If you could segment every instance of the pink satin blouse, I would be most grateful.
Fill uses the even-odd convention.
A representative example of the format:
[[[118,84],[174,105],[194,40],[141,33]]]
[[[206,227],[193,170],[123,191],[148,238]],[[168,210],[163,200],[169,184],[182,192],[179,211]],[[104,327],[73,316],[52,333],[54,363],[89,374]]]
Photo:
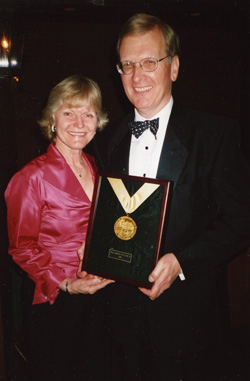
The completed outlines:
[[[7,206],[7,216],[9,240],[9,252],[17,264],[24,270],[35,283],[35,290],[33,304],[43,303],[48,301],[53,304],[59,292],[58,286],[66,277],[75,278],[79,262],[77,251],[85,239],[86,235],[91,202],[64,158],[54,145],[50,144],[46,153],[35,159],[14,175],[7,187],[5,194]],[[93,182],[97,170],[93,158],[83,152],[83,154],[89,165],[92,174]]]

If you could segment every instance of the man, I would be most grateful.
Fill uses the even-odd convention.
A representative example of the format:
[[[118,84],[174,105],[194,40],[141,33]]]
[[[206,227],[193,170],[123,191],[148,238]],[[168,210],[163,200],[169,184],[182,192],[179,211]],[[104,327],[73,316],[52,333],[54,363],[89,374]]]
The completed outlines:
[[[177,80],[179,67],[179,47],[178,38],[173,30],[153,15],[136,14],[123,26],[117,46],[119,61],[118,67],[125,93],[136,110],[125,118],[119,127],[109,131],[108,146],[104,147],[108,154],[108,164],[105,168],[115,173],[171,180],[173,184],[164,252],[149,277],[153,285],[150,290],[116,283],[103,292],[107,297],[111,321],[112,373],[111,380],[194,380],[220,380],[220,372],[215,363],[219,339],[221,335],[222,307],[225,263],[231,258],[246,249],[250,244],[249,170],[239,147],[239,131],[235,123],[227,118],[217,117],[181,107],[171,96],[172,83]],[[159,119],[159,127],[155,129],[157,122],[143,132],[140,125],[138,135],[131,122]]]

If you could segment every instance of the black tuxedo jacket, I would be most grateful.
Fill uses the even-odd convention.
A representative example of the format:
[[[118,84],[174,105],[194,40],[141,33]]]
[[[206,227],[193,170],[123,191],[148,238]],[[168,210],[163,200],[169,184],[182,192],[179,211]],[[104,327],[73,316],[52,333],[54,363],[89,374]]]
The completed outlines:
[[[171,180],[173,184],[169,211],[164,254],[173,252],[179,261],[186,278],[185,282],[177,278],[169,289],[164,292],[157,300],[151,301],[134,287],[113,285],[109,288],[121,288],[116,293],[117,308],[124,312],[125,300],[130,311],[141,303],[154,344],[160,351],[172,354],[184,354],[189,351],[201,348],[208,344],[212,338],[220,334],[221,298],[225,297],[219,286],[224,279],[221,271],[229,259],[246,249],[250,244],[250,177],[249,168],[240,148],[240,133],[237,125],[233,120],[208,114],[185,108],[175,102],[170,117],[160,159],[157,178]],[[131,134],[127,123],[135,118],[133,113],[126,117],[120,125],[108,131],[106,143],[103,135],[100,140],[105,152],[105,169],[115,174],[128,173],[128,164]]]

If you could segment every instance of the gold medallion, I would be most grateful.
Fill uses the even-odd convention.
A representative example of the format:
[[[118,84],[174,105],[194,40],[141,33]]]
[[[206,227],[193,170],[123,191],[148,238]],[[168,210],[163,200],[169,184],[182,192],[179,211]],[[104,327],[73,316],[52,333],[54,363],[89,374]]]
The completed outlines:
[[[119,239],[124,240],[129,240],[133,238],[136,233],[137,227],[136,223],[135,222],[131,217],[127,216],[122,216],[115,222],[114,229],[115,233]]]

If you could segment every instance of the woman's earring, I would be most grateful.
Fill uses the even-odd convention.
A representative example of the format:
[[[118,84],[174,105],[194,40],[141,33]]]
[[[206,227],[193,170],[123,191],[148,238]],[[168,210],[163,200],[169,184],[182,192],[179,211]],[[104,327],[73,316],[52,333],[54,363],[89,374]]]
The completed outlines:
[[[56,126],[54,125],[52,125],[51,129],[54,134],[56,131]]]

